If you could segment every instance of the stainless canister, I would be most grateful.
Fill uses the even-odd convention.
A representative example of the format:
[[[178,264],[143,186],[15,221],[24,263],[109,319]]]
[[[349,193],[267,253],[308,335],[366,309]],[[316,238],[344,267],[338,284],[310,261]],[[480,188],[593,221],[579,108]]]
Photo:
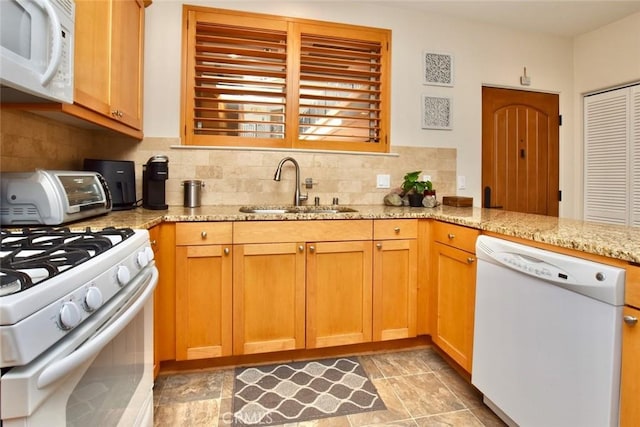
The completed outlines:
[[[204,182],[200,180],[183,180],[184,192],[184,207],[190,207],[192,208],[201,206],[201,191],[204,186]]]

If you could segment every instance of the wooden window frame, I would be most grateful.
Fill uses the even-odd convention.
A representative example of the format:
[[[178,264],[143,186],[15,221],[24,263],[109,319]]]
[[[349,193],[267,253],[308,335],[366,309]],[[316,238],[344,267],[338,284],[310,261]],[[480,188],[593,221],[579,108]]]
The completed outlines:
[[[390,142],[390,84],[391,30],[295,18],[188,5],[183,5],[181,110],[181,133],[183,145],[327,150],[332,151],[389,152]],[[195,123],[196,91],[203,88],[196,86],[196,55],[195,38],[197,21],[220,25],[230,25],[286,32],[286,77],[284,93],[285,102],[284,138],[251,137],[205,134],[197,134]],[[370,105],[360,113],[360,123],[368,122],[367,127],[357,127],[360,131],[364,129],[376,136],[370,141],[354,141],[335,139],[315,140],[301,139],[299,133],[300,128],[301,60],[302,40],[305,35],[312,38],[341,38],[348,41],[362,41],[380,46],[380,52],[374,64],[379,67],[373,85],[379,88],[371,94],[373,101],[361,103]],[[345,110],[340,106],[336,115]]]

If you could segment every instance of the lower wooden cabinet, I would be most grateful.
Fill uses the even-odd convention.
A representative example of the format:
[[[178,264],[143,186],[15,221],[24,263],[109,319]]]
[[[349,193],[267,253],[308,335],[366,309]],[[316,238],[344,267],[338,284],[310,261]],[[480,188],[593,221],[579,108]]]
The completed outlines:
[[[175,223],[163,223],[149,229],[150,239],[156,265],[159,272],[158,284],[154,293],[154,375],[158,374],[161,361],[175,360],[175,324]]]
[[[176,360],[189,360],[232,355],[232,259],[231,226],[223,223],[178,223],[176,229]]]
[[[372,241],[319,242],[307,244],[307,327],[306,348],[316,348],[344,345],[371,341],[372,337]]]
[[[468,251],[473,249],[479,231],[453,225],[441,223],[435,223],[434,231],[435,239],[431,252],[431,284],[433,289],[432,314],[433,323],[432,330],[432,341],[462,367],[471,373],[472,362],[475,292],[476,264],[475,254]]]
[[[234,246],[233,300],[233,354],[249,354],[298,349],[304,348],[305,344],[305,248],[304,243],[270,243],[266,244],[247,244]]]
[[[417,274],[418,270],[417,235],[417,220],[379,220],[374,222],[373,275],[373,341],[380,341],[416,337],[417,315]]]
[[[640,425],[640,405],[638,405],[638,396],[640,396],[640,353],[640,325],[637,323],[640,318],[640,310],[625,305],[623,312],[625,320],[622,331],[622,356],[620,410],[620,416],[619,425],[622,427],[630,427]]]

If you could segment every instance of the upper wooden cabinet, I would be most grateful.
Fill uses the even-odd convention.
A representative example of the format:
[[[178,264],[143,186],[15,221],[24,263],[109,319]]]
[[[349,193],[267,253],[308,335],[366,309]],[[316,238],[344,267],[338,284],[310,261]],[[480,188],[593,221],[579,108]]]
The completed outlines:
[[[74,52],[74,103],[1,104],[3,108],[10,108],[31,111],[84,127],[88,124],[93,124],[139,140],[143,138],[142,126],[143,96],[143,53],[144,31],[144,8],[152,2],[139,0],[76,0]]]
[[[75,103],[92,110],[117,122],[138,130],[142,130],[142,86],[144,23],[144,3],[140,0],[77,0],[76,5],[76,29],[74,95]]]

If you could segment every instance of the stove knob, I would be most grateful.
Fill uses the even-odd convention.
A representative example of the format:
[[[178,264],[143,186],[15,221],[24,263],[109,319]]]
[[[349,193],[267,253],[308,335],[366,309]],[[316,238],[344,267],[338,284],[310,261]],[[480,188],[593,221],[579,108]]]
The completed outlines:
[[[67,330],[71,329],[78,325],[81,321],[81,317],[80,310],[75,302],[67,301],[62,306],[60,310],[59,317],[59,322],[62,329]]]
[[[144,268],[149,262],[149,260],[145,251],[142,251],[137,254],[137,264],[142,268]]]
[[[145,247],[145,252],[147,255],[148,260],[150,261],[154,260],[155,256],[155,254],[151,247]]]
[[[93,286],[88,288],[84,301],[84,306],[85,310],[89,312],[93,312],[101,306],[103,302],[103,297],[101,292],[99,288]]]
[[[120,286],[125,286],[129,281],[131,277],[130,272],[128,267],[124,266],[119,266],[117,270],[117,275],[116,273],[118,284],[119,282]]]

